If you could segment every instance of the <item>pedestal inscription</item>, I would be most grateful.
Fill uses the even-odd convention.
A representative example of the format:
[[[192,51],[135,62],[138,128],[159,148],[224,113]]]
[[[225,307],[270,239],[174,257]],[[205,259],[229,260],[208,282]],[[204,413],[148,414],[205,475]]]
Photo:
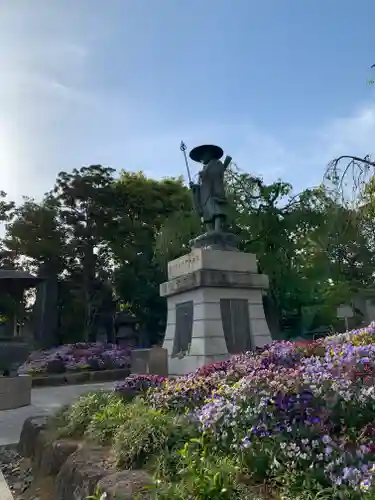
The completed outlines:
[[[235,354],[251,350],[251,337],[249,317],[249,305],[247,299],[220,299],[220,307],[222,324],[226,343],[229,354]]]
[[[194,311],[194,307],[192,299],[191,301],[188,301],[176,304],[175,308],[176,312],[176,316],[175,333],[173,346],[172,357],[177,357],[182,354],[188,351],[191,344],[192,338],[193,321]]]

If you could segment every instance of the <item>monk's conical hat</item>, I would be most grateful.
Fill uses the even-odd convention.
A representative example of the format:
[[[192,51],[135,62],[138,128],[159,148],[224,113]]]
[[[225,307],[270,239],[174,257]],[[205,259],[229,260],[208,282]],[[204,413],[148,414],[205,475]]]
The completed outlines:
[[[220,147],[213,145],[202,145],[192,149],[189,155],[193,161],[200,162],[204,159],[214,159],[219,160],[223,155],[223,151]]]

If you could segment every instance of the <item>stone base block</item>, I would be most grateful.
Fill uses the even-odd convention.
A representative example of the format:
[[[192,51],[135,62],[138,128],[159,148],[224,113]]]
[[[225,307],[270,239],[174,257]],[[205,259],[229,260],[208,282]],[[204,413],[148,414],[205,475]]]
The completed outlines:
[[[30,347],[27,343],[16,340],[0,338],[0,375],[5,370],[13,371],[17,372],[18,368],[25,362],[30,352]]]
[[[268,277],[257,273],[256,259],[254,255],[224,251],[196,249],[187,256],[169,264],[169,281],[160,285],[160,295],[167,297],[168,305],[167,325],[163,347],[168,351],[169,375],[185,374],[207,364],[227,359],[230,355],[250,350],[270,343],[271,337],[263,307],[263,292],[268,286]]]
[[[200,270],[229,271],[237,272],[258,273],[256,255],[241,252],[237,252],[201,249],[193,249],[190,253],[168,263],[168,280],[172,280]]]
[[[31,403],[31,391],[32,381],[30,376],[4,377],[0,377],[0,410],[14,409],[30,405]]]
[[[263,346],[271,342],[271,337],[265,317],[262,301],[262,295],[261,290],[221,288],[199,288],[183,293],[168,297],[168,312],[166,332],[163,346],[168,352],[169,374],[174,375],[185,374],[207,364],[228,359],[231,354],[235,354]]]
[[[193,372],[198,369],[204,366],[219,362],[228,360],[230,356],[228,353],[226,354],[212,356],[187,355],[180,359],[178,358],[169,357],[168,361],[169,371],[169,375],[173,376],[184,375]]]
[[[147,374],[163,376],[168,376],[168,354],[167,350],[161,347],[156,346],[150,349],[133,349],[131,352],[131,374]]]

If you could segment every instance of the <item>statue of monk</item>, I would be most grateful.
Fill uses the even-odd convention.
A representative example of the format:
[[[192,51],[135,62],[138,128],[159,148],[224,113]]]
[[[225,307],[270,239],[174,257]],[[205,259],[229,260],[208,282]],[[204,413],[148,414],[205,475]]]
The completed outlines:
[[[220,159],[223,155],[223,151],[220,147],[212,145],[205,145],[194,148],[190,153],[190,158],[195,161],[202,163],[203,167],[198,175],[199,179],[198,183],[190,182],[190,187],[192,191],[195,210],[202,219],[206,226],[207,231],[214,231],[221,232],[225,230],[227,199],[224,187],[224,175],[227,168],[231,162],[232,158],[227,156],[223,163]]]

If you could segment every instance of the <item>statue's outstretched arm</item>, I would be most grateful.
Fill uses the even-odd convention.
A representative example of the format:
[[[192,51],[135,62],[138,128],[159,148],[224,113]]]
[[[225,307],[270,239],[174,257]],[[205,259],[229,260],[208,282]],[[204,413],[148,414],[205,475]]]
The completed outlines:
[[[232,160],[232,157],[228,156],[227,155],[223,163],[224,169],[225,170],[227,169],[230,164]]]

